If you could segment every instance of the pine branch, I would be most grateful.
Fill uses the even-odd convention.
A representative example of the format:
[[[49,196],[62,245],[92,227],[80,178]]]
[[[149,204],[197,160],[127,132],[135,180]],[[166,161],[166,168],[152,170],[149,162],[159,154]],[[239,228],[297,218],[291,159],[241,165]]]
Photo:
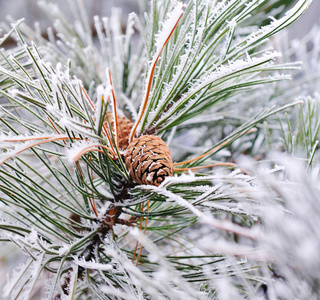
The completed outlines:
[[[195,0],[184,5],[174,0],[164,1],[163,6],[151,0],[149,10],[142,15],[131,14],[123,32],[116,11],[110,19],[94,17],[94,25],[98,37],[94,40],[81,0],[70,1],[76,21],[70,22],[55,4],[39,2],[46,16],[53,21],[56,34],[48,28],[49,42],[20,20],[12,23],[0,41],[0,45],[11,36],[17,40],[17,47],[0,51],[0,91],[2,98],[0,125],[1,155],[0,160],[1,242],[12,243],[30,258],[12,274],[5,289],[6,296],[24,299],[31,298],[38,288],[45,298],[94,299],[251,299],[260,296],[264,299],[282,297],[281,290],[290,300],[302,290],[304,299],[317,299],[318,281],[316,251],[320,239],[317,233],[317,185],[309,177],[308,171],[318,172],[319,137],[318,96],[306,97],[301,85],[312,82],[317,85],[319,77],[307,75],[291,90],[290,74],[302,74],[300,63],[289,62],[294,53],[305,53],[291,48],[281,59],[275,34],[299,18],[312,1],[299,0],[290,10],[279,1],[238,0],[214,2]],[[156,184],[138,184],[132,174],[139,171],[127,165],[126,157],[129,144],[142,136],[160,136],[171,150],[173,175]],[[270,150],[280,147],[296,161],[300,151],[305,161],[304,169],[270,154]],[[157,155],[160,147],[149,150],[145,144],[131,151]],[[310,56],[320,65],[318,47],[314,46]],[[145,173],[151,171],[142,167],[146,162],[141,157],[136,159]],[[306,213],[301,209],[300,201],[304,196]],[[127,146],[120,147],[120,139],[126,139]],[[296,99],[298,87],[304,97]],[[259,161],[258,155],[271,161]],[[268,13],[275,14],[268,22]],[[130,132],[123,138],[123,131]]]

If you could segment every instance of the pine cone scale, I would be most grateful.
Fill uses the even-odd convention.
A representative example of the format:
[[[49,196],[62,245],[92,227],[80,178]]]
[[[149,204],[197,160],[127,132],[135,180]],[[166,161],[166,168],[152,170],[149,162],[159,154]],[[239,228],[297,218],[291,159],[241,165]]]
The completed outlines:
[[[140,154],[141,150],[141,149],[135,146],[133,149],[132,156],[132,157],[136,157]]]
[[[128,145],[125,155],[125,163],[131,177],[134,181],[140,184],[149,184],[157,186],[168,176],[172,176],[173,170],[172,160],[170,150],[162,139],[156,136],[150,135],[144,135],[146,136],[141,136]]]
[[[132,162],[131,166],[132,164],[132,169],[135,170],[136,170],[139,164],[140,164],[140,160],[137,158]]]

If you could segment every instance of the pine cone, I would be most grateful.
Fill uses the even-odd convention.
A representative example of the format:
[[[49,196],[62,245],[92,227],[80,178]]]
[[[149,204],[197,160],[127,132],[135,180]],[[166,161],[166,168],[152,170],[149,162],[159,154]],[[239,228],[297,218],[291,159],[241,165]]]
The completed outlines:
[[[172,176],[173,172],[173,164],[170,150],[162,139],[153,135],[144,135],[133,140],[128,147],[125,154],[125,163],[131,178],[136,182],[140,184],[148,184],[158,186],[162,183],[167,176]]]
[[[134,123],[128,119],[124,117],[118,116],[118,128],[119,138],[118,145],[121,150],[125,150],[128,146],[129,144],[129,136]],[[105,118],[104,122],[107,126],[107,118],[109,121],[113,132],[114,127],[114,123],[113,114],[110,112],[108,112]]]

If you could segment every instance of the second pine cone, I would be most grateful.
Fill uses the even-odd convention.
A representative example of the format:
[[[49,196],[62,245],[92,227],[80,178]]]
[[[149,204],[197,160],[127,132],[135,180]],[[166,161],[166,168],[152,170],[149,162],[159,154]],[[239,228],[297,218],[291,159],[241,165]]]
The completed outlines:
[[[125,163],[131,178],[136,182],[140,184],[148,184],[158,186],[162,183],[167,176],[172,176],[173,172],[173,164],[171,154],[169,148],[161,138],[153,135],[144,135],[135,139],[131,142],[126,150],[125,157]]]
[[[118,121],[119,141],[119,148],[122,150],[126,149],[128,147],[129,141],[129,135],[131,130],[133,126],[133,122],[127,118],[118,116]],[[113,131],[114,121],[113,116],[111,112],[108,112],[106,116],[105,124],[107,125],[107,118],[109,121],[112,129]]]

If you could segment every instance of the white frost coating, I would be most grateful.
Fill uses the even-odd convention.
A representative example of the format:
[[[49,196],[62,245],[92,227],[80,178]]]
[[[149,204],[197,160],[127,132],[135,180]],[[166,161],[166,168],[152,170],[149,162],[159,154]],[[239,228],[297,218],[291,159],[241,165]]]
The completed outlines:
[[[8,91],[8,94],[13,97],[15,97],[21,93],[21,91],[17,89],[12,89]]]
[[[149,252],[148,257],[149,261],[153,263],[157,262],[158,260],[158,256],[154,254],[150,253]]]
[[[62,257],[64,256],[69,252],[71,245],[69,244],[64,244],[61,248],[60,246],[58,253],[60,254],[58,255]]]
[[[225,205],[220,204],[215,202],[216,201],[212,201],[208,202],[203,202],[202,205],[219,210],[234,213],[238,214],[242,214],[247,215],[253,218],[255,217],[250,213],[249,213],[243,209],[242,208],[232,207]],[[240,206],[241,203],[239,203],[237,204]]]
[[[243,257],[253,259],[260,261],[269,261],[270,259],[264,250],[260,248],[261,249],[254,248],[249,246],[241,245],[237,244],[239,243],[230,242],[223,239],[215,240],[213,244],[212,239],[213,238],[207,237],[204,238],[200,240],[200,242],[203,246],[203,247],[211,252],[216,253],[218,253],[226,255],[231,255],[239,257]]]
[[[59,124],[60,126],[68,128],[68,129],[84,135],[84,136],[89,137],[95,140],[100,140],[99,136],[92,132],[92,130],[89,125],[80,122],[73,118],[68,117],[66,114],[62,113],[59,111],[55,111],[56,116],[58,117],[60,116]]]
[[[164,105],[165,101],[169,96],[172,91],[179,83],[180,78],[183,73],[184,70],[190,67],[194,60],[194,48],[191,48],[189,42],[187,42],[186,45],[185,53],[179,57],[179,64],[174,68],[176,69],[171,81],[168,84],[164,85],[163,95],[162,96],[155,110],[150,111],[149,115],[148,116],[148,121],[149,125],[152,123],[156,116],[161,110],[163,105]],[[194,43],[198,46],[201,44],[198,41],[202,33],[202,28],[198,27]],[[193,32],[189,33],[188,34],[186,40],[191,40]]]
[[[114,267],[110,264],[102,264],[97,262],[93,259],[90,260],[92,261],[86,261],[84,257],[80,258],[80,259],[77,257],[73,257],[74,259],[74,263],[84,268],[89,269],[100,270],[105,271],[114,269],[112,268]]]
[[[275,193],[286,185],[288,189],[288,193],[283,192],[276,194],[276,198],[272,196],[273,188],[272,184],[267,180],[264,172],[261,172],[261,182],[264,186],[256,186],[249,189],[248,187],[250,179],[248,179],[241,177],[233,178],[225,176],[211,176],[212,184],[219,186],[219,183],[223,182],[223,187],[213,194],[207,191],[210,189],[210,184],[206,185],[200,186],[197,180],[203,180],[203,178],[195,179],[197,178],[192,179],[192,174],[182,180],[187,179],[187,184],[179,184],[178,180],[175,184],[175,177],[167,179],[164,185],[167,187],[171,185],[176,192],[175,185],[177,186],[180,195],[184,200],[192,198],[192,202],[196,196],[201,195],[197,199],[198,201],[202,201],[206,199],[214,199],[215,195],[217,201],[210,201],[213,205],[208,208],[200,207],[203,202],[198,206],[195,205],[202,213],[210,210],[226,208],[226,211],[241,213],[241,210],[248,212],[259,210],[261,211],[259,217],[265,214],[268,215],[262,220],[267,222],[266,234],[268,235],[261,243],[262,246],[270,246],[268,249],[270,253],[276,260],[276,267],[278,264],[280,271],[285,271],[285,275],[289,273],[288,266],[294,266],[293,270],[297,273],[304,272],[306,276],[302,276],[303,282],[295,280],[297,275],[292,274],[289,278],[284,278],[283,283],[289,284],[295,282],[299,283],[295,286],[301,286],[302,289],[307,290],[311,287],[305,285],[305,281],[308,280],[308,275],[313,275],[317,279],[315,273],[319,270],[318,259],[316,252],[319,247],[320,246],[312,242],[312,239],[318,240],[319,216],[320,215],[315,213],[319,206],[317,205],[319,202],[316,196],[314,202],[317,206],[312,209],[308,208],[310,202],[306,196],[312,189],[306,184],[305,188],[300,191],[303,193],[297,193],[297,184],[288,184],[277,181],[273,183],[275,187]],[[155,276],[148,276],[151,274],[144,274],[137,268],[128,259],[126,262],[125,252],[121,257],[121,250],[115,250],[119,256],[118,264],[124,266],[124,260],[127,264],[126,269],[129,278],[133,283],[135,288],[143,287],[144,292],[149,293],[149,285],[151,290],[150,294],[159,295],[166,292],[164,287],[160,287],[156,286],[157,282],[153,284],[152,280],[156,281],[157,278],[165,278],[172,274],[164,268],[159,268],[159,273],[156,273],[158,269],[152,273]],[[262,289],[257,290],[259,287],[250,273],[243,274],[243,277],[237,277],[237,273],[231,274],[236,276],[230,278],[230,282],[236,290],[238,288],[236,284],[240,282],[243,284],[244,288],[241,292],[247,293],[252,288],[259,293],[260,293]],[[216,263],[211,265],[212,267],[211,271],[205,278],[209,283],[217,292],[219,294],[219,290],[230,292],[229,294],[224,293],[221,295],[214,295],[217,297],[224,295],[228,298],[233,299],[239,299],[243,295],[231,294],[227,281],[219,282],[215,282],[210,275],[214,274],[213,268],[215,268]],[[279,207],[275,207],[277,209],[283,205],[281,204],[288,205],[293,212],[289,215],[285,214],[273,214],[271,210],[264,209],[267,205],[260,205],[265,201],[274,207],[274,203],[270,204],[271,201],[284,202],[279,204]],[[191,238],[202,236],[198,231],[196,227],[186,228],[183,232],[186,237],[181,244],[180,246],[191,250],[191,255],[194,255],[194,252],[199,250],[188,247],[188,239],[190,236],[192,242],[196,240]],[[129,285],[121,278],[119,285],[118,292],[123,294],[115,294],[116,291],[111,288],[108,283],[104,282],[105,286],[101,290],[99,285],[94,285],[101,291],[109,294],[121,298],[125,298],[121,296],[127,296],[126,291],[121,285],[124,282],[125,287]],[[165,243],[157,244],[162,252],[169,255],[174,252],[178,253],[173,245],[172,252],[166,252],[171,245],[171,240],[165,239]],[[270,279],[276,279],[268,281],[268,293],[273,289],[272,285],[279,285],[279,280],[270,276]],[[222,231],[222,233],[209,226],[203,226],[203,224],[198,227],[209,229],[211,232],[220,234],[226,236]],[[268,270],[264,270],[262,265],[257,271],[262,273],[268,277]],[[221,245],[218,241],[217,246],[221,247],[222,251],[228,251],[228,245]],[[185,299],[182,297],[173,297],[173,293],[167,296],[168,299]],[[193,258],[192,261],[193,266],[202,265],[197,263],[201,260],[198,260]],[[123,274],[117,271],[121,268],[117,268],[115,274],[119,278]],[[283,284],[282,290],[284,297],[288,295]],[[282,195],[288,195],[288,201],[284,201],[281,198]],[[198,188],[191,189],[192,183],[188,187],[188,182],[195,182],[194,186]],[[220,276],[228,276],[230,272],[223,273],[218,271]],[[149,257],[151,260],[158,259],[158,257],[152,253],[153,254]],[[227,203],[229,199],[234,200],[234,206]],[[148,231],[147,233],[154,241],[154,235],[151,235],[152,231]],[[270,299],[276,299],[277,292],[274,297],[269,293]],[[78,281],[79,287],[81,290],[83,282]],[[239,240],[239,245],[244,245],[241,237]],[[180,286],[172,284],[171,288],[174,289]],[[239,107],[234,106],[231,103],[230,107],[232,106],[239,111]],[[106,205],[105,209],[101,209],[100,214],[108,208]],[[318,195],[317,187],[314,191],[315,195]],[[238,255],[241,254],[240,249],[236,249]],[[229,249],[235,252],[232,244]],[[299,218],[299,222],[293,222],[297,217]],[[236,1],[231,0],[227,3],[236,3]],[[315,162],[317,164],[319,160],[317,155]],[[64,267],[69,267],[70,260]],[[195,283],[198,288],[202,283]],[[263,106],[265,103],[262,101],[259,105]],[[245,295],[245,297],[254,299],[255,298]],[[195,0],[194,3],[198,3],[202,1]],[[289,299],[295,299],[295,297],[286,297]],[[311,299],[308,297],[303,297],[302,299]],[[229,188],[232,187],[228,192],[225,188]],[[172,207],[172,202],[167,205]],[[187,214],[192,216],[192,213],[187,212]],[[143,293],[139,299],[143,299]],[[183,251],[179,253],[179,254],[184,255]],[[246,104],[251,102],[245,100]],[[237,204],[237,201],[244,201],[242,202]],[[99,260],[95,259],[95,262],[100,262]],[[306,225],[310,226],[309,231]],[[201,262],[206,266],[206,262]],[[250,266],[255,266],[249,262]],[[167,293],[171,293],[170,288]],[[188,193],[192,196],[187,197]],[[228,194],[232,197],[227,198]],[[226,3],[228,1],[219,1]],[[78,74],[81,72],[77,71],[75,72]],[[94,273],[88,275],[94,276]],[[241,1],[236,0],[239,4]],[[244,180],[245,184],[240,181]],[[251,4],[248,0],[247,4]],[[319,45],[319,43],[315,43],[315,45]],[[95,93],[90,93],[88,94],[92,95]],[[257,110],[256,106],[253,110]],[[234,211],[234,209],[238,209],[238,211]],[[230,214],[222,214],[226,216]],[[232,269],[232,271],[236,271],[236,269]],[[42,284],[41,280],[38,284]],[[252,286],[250,282],[254,282]],[[238,287],[240,291],[242,287]],[[238,175],[232,174],[236,177]],[[154,266],[157,268],[158,264]],[[135,299],[134,297],[128,299]],[[250,94],[249,97],[253,97]],[[39,174],[43,174],[40,171]],[[305,219],[303,219],[302,213]],[[212,243],[214,247],[214,241]],[[169,244],[169,247],[165,247]],[[293,261],[289,261],[290,258]],[[298,292],[296,295],[300,295]]]
[[[6,161],[7,160],[14,157],[20,153],[34,146],[35,144],[35,142],[29,141],[22,144],[14,145],[14,149],[12,150],[8,150],[7,152],[3,153],[0,154],[0,165]]]
[[[237,233],[237,234],[254,239],[259,238],[260,230],[256,227],[253,229],[244,228],[233,223],[228,221],[221,221],[216,219],[211,215],[206,214],[201,211],[182,197],[167,190],[161,186],[157,187],[148,185],[141,185],[140,188],[153,191],[158,194],[163,195],[167,198],[166,201],[174,201],[179,205],[189,210],[196,215],[201,223],[209,225],[221,230]]]
[[[4,289],[4,296],[11,296],[10,299],[29,299],[34,286],[42,270],[42,263],[45,255],[43,251],[34,256],[34,260],[30,260],[16,271],[14,269],[13,275],[11,281],[12,282],[8,281]],[[28,272],[24,271],[28,270]]]
[[[201,195],[195,198],[194,202],[197,203],[202,200],[206,199],[209,195],[215,192],[221,187],[222,187],[222,184],[221,183],[213,187],[206,187],[205,189],[206,191]]]
[[[78,34],[81,39],[81,40],[86,41],[87,39],[87,34],[84,27],[83,26],[82,22],[79,21],[79,20],[75,20],[73,25],[74,27],[75,32]]]
[[[41,134],[28,135],[25,135],[21,134],[17,136],[12,136],[12,134],[7,135],[3,134],[0,134],[0,142],[16,142],[31,141],[44,139],[53,138],[57,138],[62,136],[60,135]]]
[[[160,187],[155,187],[151,186],[150,188],[149,186],[149,190],[154,190],[158,193],[167,197],[166,201],[173,201],[180,205],[181,206],[186,208],[193,212],[196,216],[201,217],[203,216],[203,213],[196,208],[191,204],[180,196],[169,191]]]
[[[13,270],[11,278],[10,279],[8,274],[7,277],[7,282],[3,289],[4,297],[8,297],[11,293],[13,290],[15,285],[18,283],[20,279],[23,275],[26,270],[28,270],[32,262],[32,261],[30,258],[25,264],[21,264],[16,268]]]
[[[139,116],[138,120],[133,127],[130,136],[129,140],[133,139],[132,134],[137,128],[139,124],[137,122],[139,122],[143,115],[143,110],[147,105],[150,95],[148,97],[148,92],[150,87],[149,84],[151,83],[153,74],[156,68],[156,64],[165,45],[170,36],[183,13],[183,4],[179,2],[173,11],[169,14],[169,18],[163,23],[162,30],[159,34],[157,34],[155,38],[156,52],[153,56],[152,61],[149,63],[145,85],[145,99],[141,103],[138,116]]]
[[[95,127],[95,128],[97,132],[98,128],[103,111],[105,111],[105,106],[107,105],[107,101],[111,95],[111,86],[109,85],[106,87],[102,86],[104,85],[99,85],[97,88],[97,102],[95,106],[96,106],[95,117],[96,118]]]
[[[195,178],[195,174],[190,170],[188,170],[188,173],[184,173],[179,176],[175,175],[171,177],[166,177],[164,181],[161,183],[159,187],[165,187],[175,183],[186,183],[193,182],[193,181]]]
[[[157,273],[160,271],[160,279],[163,275],[162,271],[166,273],[166,281],[155,280],[157,282],[161,282],[162,288],[166,289],[174,293],[169,299],[202,299],[200,296],[201,292],[195,290],[194,287],[186,283],[186,282],[171,264],[167,260],[163,255],[163,253],[149,238],[136,228],[130,229],[130,234],[141,242],[148,251],[148,252],[153,254],[153,259],[157,259],[161,268]],[[171,282],[179,287],[179,291],[174,290],[165,286],[166,283],[170,284]],[[177,296],[177,291],[179,296]]]
[[[240,299],[244,299],[237,289],[236,290],[235,286],[229,278],[220,278],[217,280],[215,280],[215,286],[217,298],[220,300],[227,300]]]
[[[187,94],[182,95],[182,97],[166,112],[161,117],[158,122],[159,123],[171,115],[170,119],[174,120],[178,119],[194,105],[197,103],[198,98],[192,99],[193,95],[198,95],[201,90],[205,88],[209,85],[214,83],[218,84],[220,80],[226,80],[231,75],[236,74],[239,72],[245,72],[244,70],[253,68],[261,64],[266,63],[280,56],[279,52],[272,52],[262,56],[258,58],[255,57],[249,60],[243,60],[243,59],[232,62],[229,62],[228,66],[221,66],[214,71],[208,74],[205,74],[197,80],[189,90]],[[179,109],[181,105],[185,105],[184,108]]]
[[[100,86],[99,84],[96,90],[97,94],[97,100],[100,101],[101,101],[102,96],[105,94],[105,90],[106,90],[104,86],[100,84]]]
[[[59,125],[63,127],[67,127],[68,128],[72,123],[70,119],[66,116],[63,116],[59,121]]]
[[[76,287],[78,276],[78,266],[76,265],[72,265],[72,271],[71,269],[68,273],[68,279],[69,277],[68,283],[66,288],[68,292],[68,296],[64,293],[62,293],[62,295],[61,299],[64,300],[73,300],[74,298],[74,291]]]
[[[193,94],[198,92],[209,84],[213,83],[220,79],[232,74],[257,66],[263,63],[266,63],[277,58],[281,56],[281,54],[275,51],[264,55],[264,56],[257,58],[255,57],[251,59],[233,61],[229,61],[228,66],[222,65],[214,71],[209,74],[206,74],[198,80],[194,86],[190,89],[188,94]]]
[[[183,9],[183,4],[179,1],[177,5],[174,9],[169,15],[169,16],[166,21],[162,24],[162,29],[156,36],[155,42],[156,48],[156,52],[155,56],[158,56],[161,51],[163,46],[165,42],[166,41],[175,25],[181,16]]]
[[[38,235],[37,231],[33,228],[32,228],[30,233],[28,233],[30,234],[26,236],[26,241],[31,244],[35,244],[38,240]]]
[[[125,270],[125,274],[131,275],[127,279],[127,283],[131,288],[133,283],[135,285],[134,294],[139,293],[137,294],[142,296],[137,299],[143,299],[142,294],[141,287],[147,287],[148,291],[151,295],[157,295],[158,291],[161,290],[162,285],[155,281],[149,276],[148,276],[132,263],[124,253],[124,252],[119,249],[114,243],[111,238],[107,238],[104,244],[106,248],[105,253],[112,258],[113,263],[117,262],[115,265],[117,269],[120,269],[120,271]]]
[[[188,76],[185,75],[186,70],[190,69],[192,64],[199,64],[198,68],[202,66],[200,58],[207,49],[206,45],[201,42],[203,38],[203,34],[205,27],[205,14],[214,15],[214,12],[206,12],[202,14],[198,20],[197,10],[208,9],[208,5],[204,5],[200,3],[196,3],[193,10],[190,14],[192,17],[189,24],[190,30],[188,30],[185,38],[185,44],[186,46],[183,54],[179,56],[179,62],[177,66],[175,66],[175,72],[170,82],[164,86],[162,96],[155,110],[150,111],[148,118],[148,123],[150,126],[153,122],[157,114],[162,111],[164,102],[168,100],[170,95],[175,88],[179,85],[187,84]],[[221,6],[220,2],[213,6],[216,8]],[[195,22],[198,23],[195,29]]]
[[[225,43],[221,49],[220,52],[220,63],[224,60],[226,56],[232,42],[234,35],[235,28],[237,24],[237,23],[234,17],[232,20],[228,22],[229,31],[226,37],[226,39]]]
[[[226,60],[239,54],[244,53],[254,45],[256,45],[267,39],[271,35],[275,32],[279,31],[281,27],[284,27],[286,22],[292,21],[310,5],[311,1],[300,1],[283,17],[279,20],[276,20],[249,35],[245,39],[241,40],[234,46],[232,51],[227,55]],[[180,117],[190,109],[196,103],[197,99],[193,100],[189,99],[190,93],[186,95],[187,108],[178,115],[171,115],[175,110],[182,103],[183,99],[181,99],[175,104],[167,112],[162,114],[162,118],[157,120],[157,124],[164,121],[168,123]],[[148,123],[150,125],[159,111],[161,111],[161,105],[166,98],[174,88],[174,82],[175,78],[173,76],[173,79],[170,83],[168,88],[165,88],[164,92],[159,104],[155,110],[150,112]],[[221,2],[214,6],[212,11],[210,13],[210,20],[214,21],[214,19],[220,16],[238,1],[231,1],[226,5]],[[248,4],[247,1],[242,1],[236,4],[240,6],[244,4],[246,7],[245,14],[249,13],[262,1],[252,1]],[[235,20],[231,20],[230,25],[231,27],[235,25]],[[273,76],[271,80],[276,80],[281,79]],[[198,82],[194,87],[199,84],[198,88],[201,88],[201,82]],[[204,76],[204,78],[211,75],[207,73]],[[199,28],[201,28],[201,24],[199,24]],[[189,53],[193,53],[191,49]],[[251,57],[248,61],[251,61]],[[194,92],[199,92],[199,90]]]
[[[188,30],[184,39],[185,47],[183,55],[179,55],[179,61],[178,65],[174,66],[175,72],[171,80],[168,84],[164,85],[162,96],[155,110],[150,111],[148,118],[148,124],[151,125],[154,120],[156,115],[162,111],[164,103],[169,99],[169,95],[180,85],[185,85],[189,79],[185,72],[189,73],[191,66],[197,63],[199,69],[202,65],[200,57],[204,54],[207,49],[206,45],[201,42],[203,38],[203,34],[205,29],[205,17],[206,13],[202,14],[198,20],[197,10],[206,9],[205,7],[199,3],[197,3],[191,12],[192,18],[189,25],[191,30]],[[195,22],[198,23],[195,29]],[[198,4],[201,7],[196,8]],[[194,70],[195,74],[198,70]]]
[[[50,2],[49,3],[45,1],[39,1],[38,4],[40,6],[45,9],[45,8],[49,10],[50,10],[51,14],[55,14],[59,13],[59,9],[57,4]]]
[[[200,181],[204,181],[221,182],[225,180],[236,180],[241,178],[243,180],[250,180],[251,178],[250,176],[242,174],[239,169],[236,169],[235,171],[227,175],[219,175],[219,174],[196,177],[194,173],[190,170],[188,170],[188,173],[184,173],[179,176],[176,175],[171,177],[166,177],[159,187],[164,187],[162,188],[168,187],[175,184],[184,183],[188,183]]]
[[[49,104],[48,103],[45,107],[45,108],[48,112],[53,113],[56,111],[57,107],[53,105]]]
[[[65,153],[67,161],[71,163],[75,162],[79,154],[86,149],[90,148],[92,149],[96,149],[97,147],[96,148],[97,143],[93,141],[86,141],[82,140],[80,141],[76,141],[72,143],[72,147],[71,148],[67,148]]]
[[[64,101],[62,100],[61,102],[59,99],[59,94],[61,97],[62,85],[59,79],[59,75],[58,74],[60,73],[59,66],[61,64],[57,64],[57,75],[53,74],[52,73],[51,80],[51,86],[54,103],[54,105],[58,110],[59,105],[58,104],[59,102],[62,106],[64,112],[66,109],[66,105]]]
[[[133,13],[129,14],[126,28],[126,32],[125,39],[124,48],[126,51],[125,55],[128,57],[129,53],[127,51],[129,50],[130,46],[130,41],[134,34],[134,29],[135,21]]]
[[[152,181],[153,179],[153,174],[151,173],[149,173],[147,177],[147,181]]]

